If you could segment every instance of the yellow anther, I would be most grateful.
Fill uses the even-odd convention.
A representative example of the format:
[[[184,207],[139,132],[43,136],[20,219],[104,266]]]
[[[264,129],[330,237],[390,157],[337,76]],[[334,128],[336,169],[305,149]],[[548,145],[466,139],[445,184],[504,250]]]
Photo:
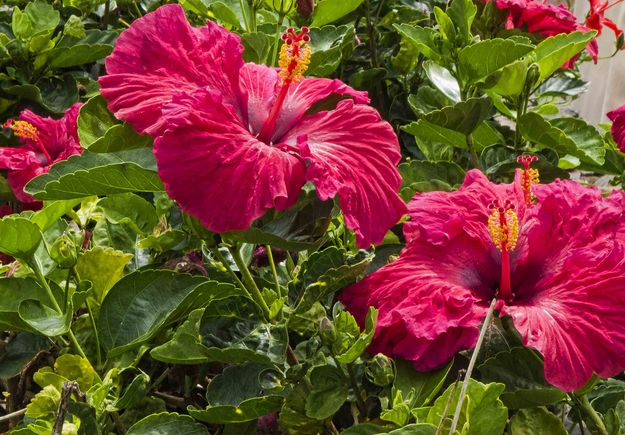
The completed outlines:
[[[530,168],[531,163],[537,161],[538,157],[527,154],[523,154],[517,158],[518,163],[521,163],[524,167],[521,181],[525,202],[528,206],[534,203],[537,200],[532,191],[532,187],[540,182],[538,169]]]
[[[38,143],[39,140],[38,129],[31,124],[25,121],[19,120],[15,121],[9,120],[4,125],[5,128],[10,128],[17,137],[28,139]]]
[[[303,27],[298,34],[290,27],[282,37],[284,43],[281,48],[280,52],[279,65],[281,69],[280,75],[284,81],[290,83],[300,81],[304,73],[308,68],[312,51],[309,43],[310,39],[308,28]]]
[[[513,206],[507,203],[502,207],[493,202],[488,221],[488,228],[495,246],[501,251],[512,251],[516,246],[518,238],[518,217]]]

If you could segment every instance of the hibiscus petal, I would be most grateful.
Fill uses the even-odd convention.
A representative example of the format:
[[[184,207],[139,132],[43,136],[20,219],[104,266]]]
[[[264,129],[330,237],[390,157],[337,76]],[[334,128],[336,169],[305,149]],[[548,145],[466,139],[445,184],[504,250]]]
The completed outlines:
[[[24,186],[32,179],[48,171],[49,167],[34,166],[34,165],[20,170],[12,171],[8,174],[7,179],[9,185],[18,201],[24,203],[38,203],[40,202],[30,195],[24,192]]]
[[[301,156],[310,162],[305,178],[315,184],[319,198],[325,200],[333,197],[338,194],[347,226],[355,231],[358,246],[363,247],[380,242],[388,230],[406,211],[406,206],[397,194],[401,181],[396,165],[401,157],[398,142],[392,127],[380,118],[379,114],[372,107],[355,104],[351,99],[340,102],[335,110],[321,112],[307,116],[283,139],[287,144],[299,147]]]
[[[380,269],[363,280],[347,288],[338,298],[362,324],[369,306],[375,306],[379,311],[376,333],[370,351],[383,353],[393,357],[399,357],[412,361],[418,370],[429,370],[448,362],[458,351],[473,347],[479,334],[478,327],[485,315],[498,279],[497,266],[490,255],[479,242],[463,234],[456,238],[443,250],[421,239],[402,252],[400,259]]]
[[[38,158],[36,153],[25,147],[14,148],[12,147],[0,147],[0,169],[18,170],[22,170],[32,166],[38,166],[42,164]]]
[[[486,249],[495,250],[487,225],[489,212],[488,205],[494,200],[504,201],[510,200],[517,205],[517,213],[522,219],[525,209],[523,193],[517,180],[511,184],[492,184],[480,170],[472,170],[466,173],[464,182],[460,189],[454,192],[439,192],[417,193],[408,205],[410,220],[404,224],[404,234],[409,245],[412,240],[423,239],[433,244],[443,246],[460,234],[465,234],[481,242]]]
[[[167,130],[162,136],[156,139],[154,149],[160,175],[169,194],[187,212],[199,218],[203,225],[215,232],[246,229],[269,209],[283,210],[291,206],[297,199],[304,180],[304,164],[298,157],[258,141],[241,123],[229,106],[223,106],[219,95],[199,90],[196,94],[176,96],[172,103],[164,108]]]
[[[608,118],[613,122],[611,129],[611,133],[614,140],[617,144],[620,151],[625,152],[625,105],[607,113]]]
[[[537,349],[545,358],[545,376],[548,382],[566,391],[573,391],[583,386],[594,373],[607,377],[613,376],[625,369],[625,324],[622,319],[625,307],[625,193],[618,192],[605,199],[598,190],[584,187],[571,181],[558,181],[536,187],[538,203],[527,212],[525,226],[520,236],[512,273],[513,289],[517,290],[513,306],[504,307],[501,313],[511,315],[516,327],[523,336],[525,345]]]
[[[193,28],[187,21],[182,7],[178,5],[165,5],[137,20],[118,38],[114,51],[106,60],[107,75],[99,79],[101,93],[109,101],[109,108],[119,118],[129,122],[140,132],[155,135],[161,134],[164,123],[161,117],[161,108],[171,101],[173,96],[182,92],[190,93],[201,87],[207,87],[221,94],[225,103],[235,107],[237,115],[243,119],[248,115],[242,111],[244,97],[239,90],[239,71],[243,63],[241,55],[243,50],[239,37],[210,21],[203,28]]]

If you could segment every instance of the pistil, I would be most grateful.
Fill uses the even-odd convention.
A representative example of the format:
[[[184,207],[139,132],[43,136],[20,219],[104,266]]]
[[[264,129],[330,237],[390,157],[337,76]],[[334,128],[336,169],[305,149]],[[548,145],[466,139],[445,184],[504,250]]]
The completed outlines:
[[[515,210],[515,206],[507,199],[502,205],[498,200],[493,200],[489,205],[490,213],[488,223],[489,230],[496,248],[500,250],[502,255],[501,262],[501,274],[499,291],[498,296],[505,301],[510,301],[513,297],[511,286],[510,259],[509,252],[515,249],[518,236],[518,218]]]
[[[26,139],[30,140],[36,144],[39,148],[47,160],[47,163],[52,163],[53,161],[48,151],[43,143],[40,138],[36,127],[26,121],[9,119],[3,124],[3,128],[7,128],[11,129],[16,136]]]
[[[288,28],[286,32],[282,35],[283,44],[281,50],[279,63],[280,69],[281,86],[272,109],[259,134],[258,139],[266,143],[270,143],[277,121],[280,111],[287,95],[290,85],[300,81],[310,62],[311,49],[308,43],[310,40],[309,29],[303,26],[301,30],[298,34],[293,28]]]
[[[521,183],[524,194],[525,202],[528,206],[532,205],[536,200],[535,196],[533,195],[532,186],[539,183],[539,174],[538,170],[530,167],[531,163],[536,162],[539,158],[536,156],[532,156],[528,154],[523,154],[517,158],[517,162],[524,166]]]

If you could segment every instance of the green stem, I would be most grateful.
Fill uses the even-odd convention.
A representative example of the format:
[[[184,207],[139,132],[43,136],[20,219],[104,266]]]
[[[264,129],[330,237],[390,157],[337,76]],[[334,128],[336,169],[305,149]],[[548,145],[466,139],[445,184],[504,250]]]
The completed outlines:
[[[485,319],[480,331],[477,343],[475,347],[468,366],[462,385],[459,397],[452,422],[449,433],[451,435],[455,433],[459,420],[464,400],[475,364],[480,350],[483,343],[486,332],[491,322],[493,316],[496,303],[496,299],[494,298],[491,303]]]
[[[253,298],[261,308],[267,320],[270,320],[270,315],[269,308],[266,303],[249,270],[238,249],[234,248],[230,248],[230,252],[240,272],[248,290],[249,290]]]
[[[466,136],[466,142],[470,153],[473,166],[477,169],[481,169],[480,168],[479,158],[475,149],[473,140],[471,134],[470,134]]]
[[[251,295],[247,288],[232,269],[229,264],[227,260],[221,253],[218,247],[209,248],[213,254],[218,260],[225,268],[227,272],[237,285],[248,293],[251,298]]]
[[[93,330],[96,344],[96,348],[97,368],[101,368],[102,364],[100,342],[99,335],[91,307],[88,298],[85,302],[88,312],[90,320]]]
[[[272,53],[271,58],[269,64],[273,66],[277,66],[277,57],[278,47],[280,44],[281,39],[280,37],[280,33],[282,25],[284,19],[284,15],[280,14],[276,25],[275,34],[276,39],[273,45]]]
[[[69,268],[66,280],[64,291],[64,302],[63,309],[65,312],[68,308],[69,298],[69,284],[72,276],[73,270],[73,268]]]
[[[250,33],[250,29],[245,11],[245,9],[244,0],[239,0],[239,2],[241,10],[242,17],[244,22],[245,30],[246,33]]]
[[[49,298],[53,308],[59,313],[63,316],[64,313],[57,301],[51,289],[38,264],[34,262],[30,265],[33,270],[38,280],[44,288]],[[83,350],[72,331],[71,326],[67,333],[68,338],[80,356],[86,359],[87,358]]]
[[[580,398],[579,403],[582,409],[589,418],[593,423],[601,435],[608,435],[608,432],[603,421],[601,417],[594,409],[590,403],[586,394],[585,394]]]
[[[285,296],[283,295],[282,295],[281,288],[277,271],[270,245],[266,245],[266,248],[269,262],[272,272],[276,288],[277,293],[280,295]]]
[[[250,5],[250,31],[255,33],[257,30],[256,9],[254,2],[253,1]]]

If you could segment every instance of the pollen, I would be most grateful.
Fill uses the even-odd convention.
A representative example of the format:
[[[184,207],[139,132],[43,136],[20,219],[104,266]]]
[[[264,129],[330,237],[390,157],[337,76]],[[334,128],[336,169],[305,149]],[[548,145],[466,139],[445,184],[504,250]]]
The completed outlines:
[[[532,156],[528,154],[523,154],[517,158],[517,162],[524,166],[521,182],[524,194],[525,202],[528,206],[536,202],[536,198],[533,194],[532,189],[533,186],[539,183],[539,174],[538,170],[534,168],[530,168],[531,163],[536,162],[539,158],[536,156]]]
[[[288,28],[286,32],[282,35],[283,44],[280,52],[279,65],[281,69],[280,75],[285,83],[298,82],[302,77],[304,73],[308,68],[310,61],[311,53],[309,29],[303,26],[298,34],[293,28]]]
[[[39,142],[39,137],[37,128],[31,124],[25,121],[10,119],[3,124],[3,128],[10,128],[17,137],[28,139],[34,142]]]
[[[488,222],[488,228],[492,238],[493,242],[497,249],[508,252],[515,249],[518,238],[518,217],[515,210],[515,206],[508,200],[502,205],[499,201],[495,200],[489,204],[490,211]]]

